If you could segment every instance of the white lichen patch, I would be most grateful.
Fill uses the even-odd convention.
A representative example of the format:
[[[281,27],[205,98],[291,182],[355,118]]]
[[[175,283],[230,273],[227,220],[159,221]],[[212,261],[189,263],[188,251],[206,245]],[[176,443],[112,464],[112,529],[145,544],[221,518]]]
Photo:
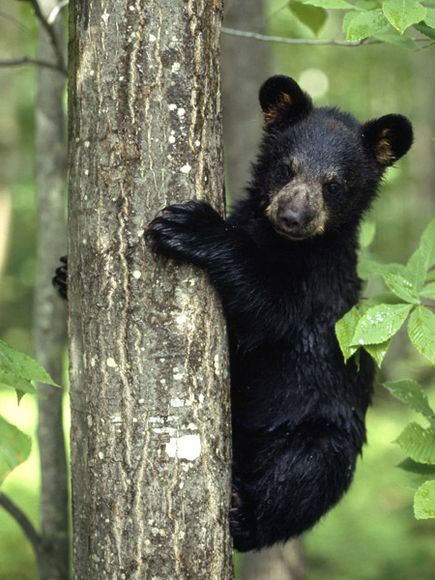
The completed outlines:
[[[186,325],[187,321],[188,323],[188,319],[187,316],[185,314],[181,314],[181,315],[176,316],[175,320],[177,325],[182,326]]]
[[[121,413],[116,413],[111,416],[111,422],[115,424],[123,423],[122,422]]]
[[[186,110],[184,108],[180,107],[179,109],[178,107],[177,113],[178,117],[180,117],[181,118],[185,116],[186,112]]]
[[[134,270],[132,274],[135,279],[138,280],[140,279],[142,274],[141,273],[139,270]]]
[[[183,373],[175,373],[173,376],[174,380],[178,381],[183,379],[184,375]]]
[[[84,147],[87,148],[91,147],[90,146],[90,141],[86,140],[84,143]]]
[[[214,370],[216,375],[219,376],[221,373],[221,368],[219,356],[217,353],[214,357]]]
[[[168,140],[170,144],[174,144],[176,141],[176,139],[174,135],[170,135],[168,139]]]
[[[112,357],[108,357],[106,361],[107,366],[111,368],[116,368],[118,366],[116,362]]]
[[[103,452],[99,452],[98,455],[98,456],[100,460],[104,459],[104,454]]]
[[[177,109],[177,105],[175,104],[169,104],[168,107],[170,111],[175,111]]]
[[[181,66],[179,62],[176,62],[172,64],[171,71],[174,73],[178,72],[180,70]]]
[[[102,17],[101,17],[106,27],[107,25],[109,20],[110,14],[105,11],[102,15]]]
[[[150,34],[149,37],[149,42],[153,43],[154,42],[158,39],[157,38],[154,34]]]
[[[192,403],[191,402],[187,400],[183,400],[178,397],[174,397],[176,398],[171,399],[170,403],[171,407],[178,408],[187,406],[191,406]]]
[[[190,173],[190,172],[192,168],[189,164],[186,164],[180,168],[180,172],[186,174]]]
[[[187,435],[179,437],[171,437],[170,441],[166,445],[166,452],[169,457],[190,460],[188,461],[193,461],[201,456],[201,443],[199,435]]]
[[[195,144],[196,147],[199,147],[201,144],[202,143],[198,140],[196,140],[194,144]]]

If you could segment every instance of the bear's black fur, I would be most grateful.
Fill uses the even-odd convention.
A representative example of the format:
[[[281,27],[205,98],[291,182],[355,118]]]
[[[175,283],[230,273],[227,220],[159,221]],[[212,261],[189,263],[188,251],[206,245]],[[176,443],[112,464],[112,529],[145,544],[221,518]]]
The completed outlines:
[[[285,541],[309,529],[339,500],[351,483],[356,461],[365,440],[365,414],[371,398],[374,370],[371,358],[362,351],[359,371],[352,359],[345,365],[334,334],[334,323],[358,301],[361,284],[356,272],[358,224],[374,198],[385,168],[405,154],[413,141],[410,121],[399,115],[388,115],[362,125],[352,116],[332,108],[314,108],[310,99],[291,78],[278,75],[266,81],[259,94],[264,115],[265,130],[248,195],[225,221],[204,201],[169,206],[150,224],[149,233],[155,250],[165,256],[194,264],[206,270],[221,299],[229,330],[232,390],[233,460],[233,503],[229,519],[236,549],[246,551]]]

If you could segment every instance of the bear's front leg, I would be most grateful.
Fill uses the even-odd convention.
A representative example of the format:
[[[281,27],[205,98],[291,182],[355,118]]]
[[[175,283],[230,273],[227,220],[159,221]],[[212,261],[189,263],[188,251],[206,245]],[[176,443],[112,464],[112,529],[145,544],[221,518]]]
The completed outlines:
[[[148,229],[148,235],[151,240],[155,251],[167,257],[189,262],[199,266],[205,267],[210,256],[228,226],[218,213],[207,203],[202,201],[193,200],[183,204],[176,204],[166,207],[151,223]]]

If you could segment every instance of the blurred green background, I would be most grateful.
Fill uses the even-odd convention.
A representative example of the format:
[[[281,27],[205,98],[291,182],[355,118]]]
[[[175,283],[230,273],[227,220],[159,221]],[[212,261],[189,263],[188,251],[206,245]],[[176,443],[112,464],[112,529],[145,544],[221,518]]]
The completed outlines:
[[[433,49],[412,50],[382,45],[355,48],[274,46],[263,45],[270,59],[269,72],[291,74],[311,93],[317,104],[338,105],[363,120],[392,112],[402,112],[412,120],[415,130],[415,143],[409,155],[387,174],[382,192],[369,218],[376,222],[377,232],[371,251],[379,260],[404,262],[415,248],[421,231],[435,213],[435,172],[433,168],[435,103],[433,90],[435,73]],[[433,520],[416,521],[412,512],[413,493],[418,483],[417,478],[395,467],[404,458],[393,442],[411,416],[410,412],[394,401],[379,387],[368,417],[368,441],[350,493],[304,540],[307,563],[307,578],[314,580],[328,579],[429,580],[435,576],[435,524]],[[34,125],[35,71],[32,67],[0,68],[0,337],[22,351],[31,353],[32,287],[34,282],[36,241],[34,169]],[[35,54],[36,26],[28,7],[16,2],[0,1],[0,58]],[[0,509],[0,580],[35,579],[35,564],[30,546],[13,520]],[[413,377],[427,388],[430,400],[435,405],[435,372],[409,347],[406,338],[398,336],[377,381]],[[31,458],[7,478],[3,488],[37,524],[38,520],[38,488],[40,479],[36,443]],[[0,391],[1,412],[25,432],[33,435],[35,428],[35,402],[27,395],[18,406],[14,395]],[[255,29],[286,36],[305,34],[280,7],[284,3],[275,0],[267,2],[265,14],[260,16]],[[332,18],[325,33],[329,37],[335,33],[338,23]],[[231,171],[228,167],[230,193],[235,197],[238,193],[231,188]],[[246,40],[238,39],[240,50],[247,50]]]

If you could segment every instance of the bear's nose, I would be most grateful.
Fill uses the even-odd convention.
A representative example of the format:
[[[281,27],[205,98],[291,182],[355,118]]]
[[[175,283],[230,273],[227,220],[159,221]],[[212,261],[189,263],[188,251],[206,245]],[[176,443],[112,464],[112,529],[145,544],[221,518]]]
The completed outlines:
[[[304,226],[310,221],[311,217],[308,212],[303,209],[292,209],[287,207],[281,210],[279,214],[279,218],[282,224],[285,228],[290,230]]]

